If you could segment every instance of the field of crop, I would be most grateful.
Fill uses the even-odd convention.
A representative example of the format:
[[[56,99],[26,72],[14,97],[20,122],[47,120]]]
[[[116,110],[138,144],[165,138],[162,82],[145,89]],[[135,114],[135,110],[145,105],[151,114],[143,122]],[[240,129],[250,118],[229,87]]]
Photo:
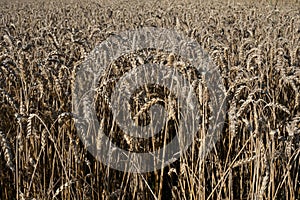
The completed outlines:
[[[300,3],[295,0],[288,3],[280,1],[205,1],[187,0],[180,2],[163,0],[154,2],[133,0],[128,2],[119,0],[105,1],[68,1],[40,1],[0,2],[0,199],[86,199],[271,199],[300,199],[300,13]],[[210,106],[215,100],[207,88],[207,83],[190,63],[177,55],[161,50],[146,49],[123,56],[108,66],[99,83],[95,97],[97,115],[104,133],[119,147],[135,152],[151,150],[161,147],[177,134],[181,134],[177,126],[180,108],[171,102],[177,98],[162,88],[151,85],[140,89],[134,95],[131,105],[133,117],[139,125],[149,123],[149,108],[157,103],[168,108],[168,123],[159,136],[145,142],[125,135],[112,119],[108,100],[118,80],[128,71],[146,62],[162,63],[178,70],[194,84],[201,117],[199,128],[190,146],[175,162],[163,168],[145,173],[129,173],[110,168],[95,158],[87,149],[79,137],[74,115],[72,101],[77,72],[81,69],[81,65],[95,47],[110,36],[126,30],[133,30],[143,27],[153,27],[170,29],[197,41],[217,67],[223,87],[224,99],[216,99],[227,104],[221,129],[215,133],[219,139],[203,157],[200,151],[203,139],[206,137],[214,107]]]

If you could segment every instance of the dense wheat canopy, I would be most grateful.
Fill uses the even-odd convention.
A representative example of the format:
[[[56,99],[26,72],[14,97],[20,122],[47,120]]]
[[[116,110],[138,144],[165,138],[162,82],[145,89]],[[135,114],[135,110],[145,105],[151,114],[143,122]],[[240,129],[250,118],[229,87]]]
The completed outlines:
[[[16,2],[0,2],[0,199],[268,199],[288,199],[295,200],[300,198],[300,5],[296,0],[288,2],[278,1],[206,1],[186,0],[181,2],[171,1],[89,1],[69,0],[62,2],[40,0],[35,2],[26,1]],[[221,101],[227,101],[227,106],[222,130],[217,133],[220,138],[203,160],[199,153],[201,142],[207,133],[209,120],[214,109],[210,106],[213,98],[207,87],[207,82],[187,60],[171,53],[160,50],[147,49],[122,56],[108,67],[100,80],[95,97],[97,115],[104,133],[112,139],[117,145],[130,151],[151,151],[162,146],[178,133],[177,126],[179,109],[174,96],[164,88],[153,85],[137,90],[130,103],[133,118],[141,125],[149,123],[148,109],[155,104],[166,107],[168,112],[168,126],[155,138],[148,140],[138,140],[123,133],[111,116],[109,99],[118,79],[128,71],[140,65],[151,62],[170,66],[178,70],[193,83],[202,118],[199,130],[189,148],[177,161],[162,169],[145,173],[128,173],[111,169],[93,157],[80,140],[72,111],[72,96],[75,86],[76,75],[82,64],[96,45],[104,41],[110,36],[126,30],[134,30],[143,27],[156,27],[174,30],[198,42],[218,69],[225,96]]]

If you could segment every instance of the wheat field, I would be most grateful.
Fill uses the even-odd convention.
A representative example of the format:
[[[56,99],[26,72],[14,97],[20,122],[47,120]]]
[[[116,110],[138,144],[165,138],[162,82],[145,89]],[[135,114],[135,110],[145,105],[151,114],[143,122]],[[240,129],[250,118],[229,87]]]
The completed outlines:
[[[300,199],[300,9],[300,3],[296,1],[207,1],[185,0],[181,2],[171,1],[124,1],[120,0],[104,1],[75,0],[57,1],[28,1],[0,1],[0,173],[0,199],[37,199],[171,199],[284,199],[295,200]],[[145,142],[128,138],[112,121],[108,99],[119,77],[135,67],[131,61],[139,55],[140,63],[149,62],[166,63],[172,66],[197,83],[195,88],[202,118],[199,130],[189,148],[173,163],[161,169],[145,173],[129,173],[116,170],[108,167],[93,157],[79,138],[72,112],[72,97],[77,72],[83,62],[96,45],[104,41],[110,36],[125,30],[133,30],[142,27],[153,27],[173,29],[182,34],[197,41],[218,68],[227,106],[222,130],[216,133],[220,138],[203,159],[200,154],[201,141],[206,135],[209,127],[208,123],[214,108],[209,106],[213,98],[207,90],[207,84],[185,60],[168,52],[147,49],[124,56],[112,63],[99,82],[99,86],[95,98],[97,114],[105,133],[119,146],[131,151],[150,150],[160,147],[178,132],[176,123],[178,107],[172,106],[170,98],[177,99],[162,88],[151,86],[145,91],[138,91],[131,102],[134,118],[141,124],[147,124],[149,108],[155,104],[166,106],[170,116],[168,128],[155,140]]]

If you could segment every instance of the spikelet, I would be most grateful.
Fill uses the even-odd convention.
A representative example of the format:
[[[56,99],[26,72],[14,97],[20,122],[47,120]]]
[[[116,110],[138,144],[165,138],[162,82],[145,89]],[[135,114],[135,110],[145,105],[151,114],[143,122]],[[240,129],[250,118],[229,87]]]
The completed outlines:
[[[259,199],[264,199],[265,193],[269,183],[269,168],[267,165],[265,174],[262,180],[261,186],[259,192]]]
[[[154,98],[152,99],[143,105],[142,107],[138,112],[133,118],[135,120],[137,120],[142,113],[146,113],[144,112],[150,109],[149,108],[159,102],[164,102],[164,100],[159,98]]]
[[[58,50],[60,46],[58,41],[56,35],[54,34],[50,31],[49,30],[48,34],[51,38],[55,47],[56,47]]]
[[[66,188],[70,187],[74,182],[75,181],[71,180],[67,182],[59,187],[55,192],[53,198],[54,199]]]
[[[4,98],[10,105],[11,106],[13,107],[15,111],[18,111],[19,106],[18,105],[14,99],[12,99],[14,98],[10,96],[4,89],[0,88],[0,93]]]
[[[286,128],[288,135],[286,143],[285,154],[286,152],[287,157],[291,157],[292,153],[294,149],[294,146],[293,141],[296,133],[300,132],[299,129],[300,121],[300,117],[298,113],[294,118],[293,117],[291,121],[287,123]]]
[[[30,114],[27,120],[27,125],[26,129],[27,135],[26,137],[28,137],[32,135],[32,120],[34,116],[34,114]]]
[[[246,164],[247,164],[255,160],[257,156],[254,155],[254,156],[240,160],[235,162],[232,167],[233,168]]]
[[[46,145],[47,141],[46,142],[48,133],[46,129],[43,129],[41,135],[41,148],[44,149]]]
[[[6,35],[4,35],[3,38],[4,40],[7,44],[9,49],[12,50],[13,44],[11,39],[10,36]]]
[[[13,162],[13,155],[11,149],[11,148],[7,139],[2,131],[0,131],[0,142],[2,149],[3,153],[4,151],[4,156],[7,166],[14,172],[15,170],[15,166]]]
[[[285,112],[290,115],[290,112],[288,108],[281,104],[277,103],[270,103],[265,106],[266,107],[272,107],[277,108]]]

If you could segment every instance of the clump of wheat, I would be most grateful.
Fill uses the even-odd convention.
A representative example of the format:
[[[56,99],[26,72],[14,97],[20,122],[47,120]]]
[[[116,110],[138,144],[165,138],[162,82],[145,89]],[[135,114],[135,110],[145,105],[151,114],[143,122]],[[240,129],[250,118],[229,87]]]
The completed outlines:
[[[156,3],[144,1],[115,1],[98,3],[87,0],[44,3],[40,1],[33,3],[23,1],[14,3],[5,0],[0,2],[0,128],[1,157],[0,162],[0,199],[105,199],[109,198],[132,199],[165,199],[171,197],[175,199],[297,199],[299,195],[299,146],[300,125],[299,121],[300,95],[300,50],[299,5],[292,0],[284,2],[279,1],[275,4],[269,1],[252,2],[238,1],[210,1],[200,2],[188,0],[180,2],[165,0]],[[95,103],[102,133],[110,137],[115,144],[127,150],[140,152],[153,150],[162,146],[177,134],[179,106],[176,102],[176,97],[163,88],[152,85],[138,89],[133,95],[129,105],[132,118],[137,124],[144,125],[150,121],[149,110],[153,105],[158,104],[165,107],[168,113],[166,135],[162,134],[147,140],[140,140],[123,133],[112,118],[110,97],[117,81],[130,70],[151,62],[169,67],[173,67],[190,80],[199,99],[199,112],[202,116],[198,131],[189,149],[175,162],[163,169],[139,175],[134,175],[113,170],[99,162],[90,154],[82,143],[78,135],[81,130],[75,126],[72,111],[72,94],[76,88],[75,81],[81,65],[96,45],[104,41],[110,36],[125,30],[148,26],[172,29],[196,40],[218,68],[226,99],[217,99],[209,91],[210,80],[206,80],[203,73],[197,74],[188,61],[173,53],[150,49],[146,49],[123,56],[109,64],[110,70],[103,72],[95,96]],[[222,132],[218,133],[220,139],[211,148],[209,154],[203,158],[200,150],[210,127],[211,114],[218,102],[228,101]],[[103,135],[98,134],[98,142]]]

